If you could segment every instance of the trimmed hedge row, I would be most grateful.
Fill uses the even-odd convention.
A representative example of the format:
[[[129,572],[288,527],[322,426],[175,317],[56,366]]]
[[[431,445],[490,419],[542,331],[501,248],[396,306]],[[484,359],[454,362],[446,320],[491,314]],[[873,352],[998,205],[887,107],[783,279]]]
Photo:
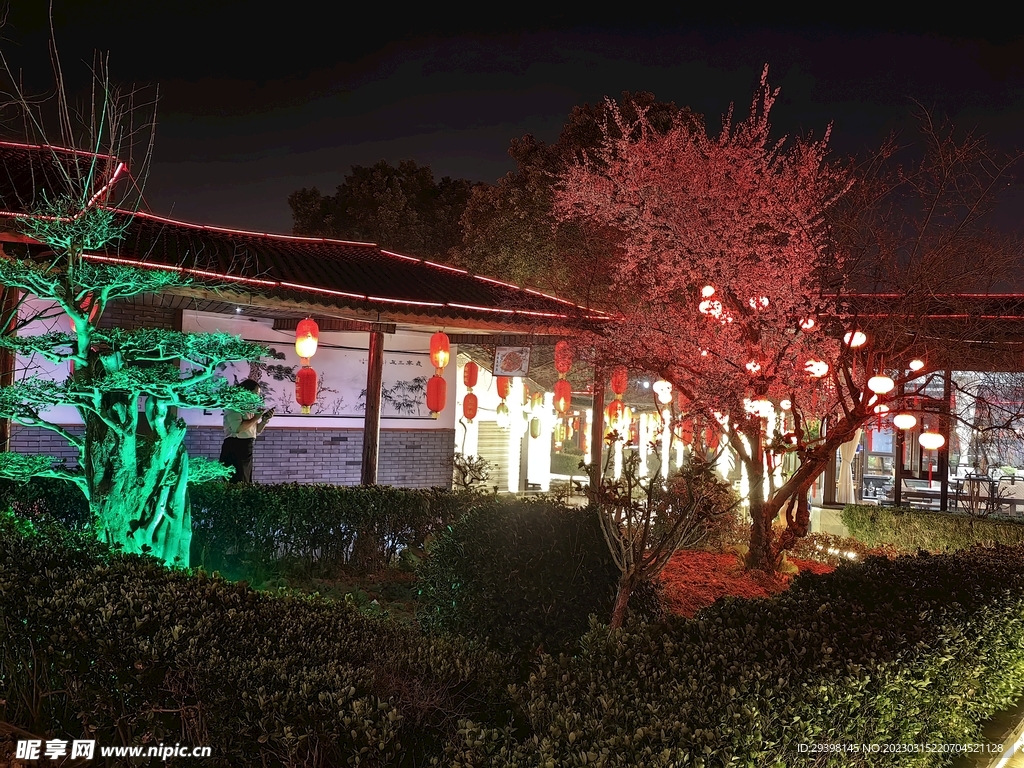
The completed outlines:
[[[176,743],[212,746],[214,758],[205,765],[418,766],[439,755],[462,717],[503,722],[510,707],[504,688],[507,661],[459,639],[429,638],[395,622],[369,617],[348,606],[318,598],[272,596],[204,575],[169,570],[150,559],[111,553],[92,539],[0,515],[0,718],[42,738],[93,738],[106,745]]]
[[[605,621],[610,617],[620,573],[610,553],[595,509],[569,507],[547,499],[484,504],[439,533],[429,548],[429,555],[418,573],[419,606],[416,617],[424,627],[434,631],[456,633],[480,639],[503,651],[524,651],[531,656],[539,647],[548,653],[573,652],[581,635],[586,632],[590,613]],[[630,602],[631,613],[651,620],[661,616],[660,598],[656,585],[647,583],[637,589]]]
[[[799,745],[828,743],[863,744],[981,743],[980,724],[1008,705],[1024,690],[1024,548],[974,549],[951,555],[871,559],[860,565],[842,566],[828,576],[799,576],[787,592],[771,600],[724,600],[701,613],[696,620],[677,620],[614,631],[595,626],[583,639],[580,657],[546,657],[526,684],[512,688],[512,697],[530,724],[528,736],[518,736],[513,729],[465,720],[460,731],[461,741],[449,748],[448,763],[458,767],[669,766],[935,766],[947,764],[953,755],[930,753],[804,753]]]
[[[346,567],[370,572],[391,564],[403,549],[421,549],[427,536],[458,518],[471,506],[481,502],[480,496],[437,489],[406,489],[383,486],[346,487],[322,484],[269,484],[235,485],[212,482],[190,487],[193,526],[192,565],[238,577],[261,579],[276,571],[315,572],[324,576]],[[71,529],[82,530],[90,521],[89,505],[75,485],[55,480],[34,480],[30,483],[0,482],[0,510],[9,508],[29,519],[57,521]]]
[[[852,536],[870,547],[889,545],[911,552],[919,549],[935,552],[951,552],[977,545],[991,546],[997,544],[1012,546],[1024,543],[1024,523],[986,518],[979,518],[948,512],[924,512],[920,510],[863,505],[847,505],[842,512],[842,519]]]

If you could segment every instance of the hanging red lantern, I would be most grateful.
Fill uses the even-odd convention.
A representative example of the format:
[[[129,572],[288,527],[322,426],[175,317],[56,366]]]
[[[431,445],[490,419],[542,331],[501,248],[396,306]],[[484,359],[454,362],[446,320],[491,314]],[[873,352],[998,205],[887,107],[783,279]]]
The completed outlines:
[[[296,352],[300,359],[304,360],[308,360],[316,353],[318,345],[319,329],[317,323],[309,317],[298,322],[296,329],[296,337],[295,346]]]
[[[531,411],[535,411],[543,407],[544,396],[544,392],[542,391],[531,394],[530,403]]]
[[[476,415],[478,410],[478,397],[472,392],[466,394],[463,400],[463,415],[468,422],[472,422]]]
[[[501,400],[505,400],[508,396],[510,392],[510,378],[505,376],[498,376],[496,380],[497,394]]]
[[[295,394],[296,402],[301,406],[303,414],[309,414],[311,406],[315,404],[318,393],[318,377],[316,372],[312,367],[304,366],[299,369],[296,376],[296,392]]]
[[[611,375],[611,390],[618,396],[623,395],[628,387],[628,372],[626,367],[621,365],[614,368]]]
[[[427,381],[426,396],[426,404],[428,408],[434,416],[443,410],[445,406],[447,398],[447,387],[445,379],[441,376],[436,374]]]
[[[554,406],[557,412],[563,415],[569,410],[571,403],[571,386],[567,379],[560,379],[555,382],[554,389]]]
[[[450,346],[448,336],[443,332],[438,331],[432,335],[430,341],[430,359],[439,375],[447,365],[450,359]]]
[[[705,431],[705,441],[709,449],[713,451],[718,448],[720,437],[720,431],[709,425]]]
[[[468,361],[464,367],[463,372],[463,378],[465,386],[470,390],[477,385],[479,369],[478,365],[472,361]]]
[[[606,410],[606,413],[609,425],[613,425],[623,417],[625,409],[625,405],[621,400],[615,399],[610,402]]]
[[[694,435],[694,426],[692,420],[684,420],[681,425],[680,434],[680,438],[684,445],[689,445],[692,443]]]
[[[563,376],[568,373],[572,365],[572,350],[568,342],[563,340],[556,343],[554,353],[554,363],[556,371]]]

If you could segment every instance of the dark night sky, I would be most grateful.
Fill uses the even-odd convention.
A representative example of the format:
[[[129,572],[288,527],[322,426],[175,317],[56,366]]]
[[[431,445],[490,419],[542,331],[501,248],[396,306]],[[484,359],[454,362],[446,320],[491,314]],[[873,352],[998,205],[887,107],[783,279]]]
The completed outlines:
[[[891,130],[905,128],[915,100],[967,128],[979,128],[1000,148],[1024,146],[1024,37],[956,22],[955,28],[761,26],[748,20],[690,20],[679,15],[641,18],[631,23],[579,22],[573,14],[531,16],[522,8],[513,22],[450,16],[432,6],[408,13],[391,3],[376,16],[350,17],[351,4],[278,3],[274,14],[256,12],[252,3],[217,0],[151,3],[105,0],[57,2],[54,10],[58,43],[67,66],[82,72],[93,48],[109,50],[116,80],[160,83],[162,95],[154,165],[146,195],[153,211],[189,220],[269,231],[291,231],[287,193],[306,185],[331,193],[352,164],[410,159],[430,164],[436,173],[492,182],[513,167],[506,151],[511,138],[528,133],[554,141],[572,106],[629,90],[647,90],[707,115],[713,125],[733,101],[744,114],[764,62],[783,93],[774,118],[779,132],[819,130],[834,121],[833,148],[845,154],[875,145]],[[4,51],[33,78],[46,70],[46,4],[14,0],[5,30]],[[1024,175],[1018,171],[1011,211],[1024,208]]]

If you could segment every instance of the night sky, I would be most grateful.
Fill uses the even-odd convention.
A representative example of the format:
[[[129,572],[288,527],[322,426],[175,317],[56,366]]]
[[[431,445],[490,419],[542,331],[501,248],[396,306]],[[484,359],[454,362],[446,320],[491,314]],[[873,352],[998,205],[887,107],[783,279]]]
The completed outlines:
[[[115,80],[159,83],[162,95],[155,157],[146,197],[153,212],[193,221],[269,231],[291,231],[287,194],[307,185],[331,194],[351,165],[408,159],[431,165],[435,173],[492,182],[514,166],[506,153],[510,139],[528,133],[554,141],[572,106],[629,90],[645,90],[705,114],[714,126],[732,101],[744,114],[765,62],[783,93],[774,117],[779,132],[820,131],[831,121],[836,152],[853,153],[878,144],[891,130],[907,130],[916,101],[966,128],[977,128],[1003,149],[1024,146],[1024,40],[1015,29],[985,29],[958,18],[955,27],[923,29],[906,26],[772,26],[745,19],[688,19],[681,15],[583,23],[573,14],[538,16],[509,5],[506,19],[457,17],[432,7],[408,12],[391,3],[377,15],[351,16],[353,4],[278,3],[274,13],[258,12],[262,4],[220,1],[149,3],[97,0],[55,4],[56,35],[66,67],[80,78],[93,49],[109,50]],[[45,84],[47,24],[43,2],[14,2],[4,31],[4,52],[25,70],[29,83]],[[1024,206],[1024,175],[1019,170],[1001,219],[1008,224]]]

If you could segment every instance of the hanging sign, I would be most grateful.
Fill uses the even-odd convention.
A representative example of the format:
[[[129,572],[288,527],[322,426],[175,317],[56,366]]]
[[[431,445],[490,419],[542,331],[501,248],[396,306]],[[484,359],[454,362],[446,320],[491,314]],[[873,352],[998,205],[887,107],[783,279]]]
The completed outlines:
[[[493,373],[498,376],[515,377],[526,377],[529,371],[531,347],[497,347],[495,351]]]

